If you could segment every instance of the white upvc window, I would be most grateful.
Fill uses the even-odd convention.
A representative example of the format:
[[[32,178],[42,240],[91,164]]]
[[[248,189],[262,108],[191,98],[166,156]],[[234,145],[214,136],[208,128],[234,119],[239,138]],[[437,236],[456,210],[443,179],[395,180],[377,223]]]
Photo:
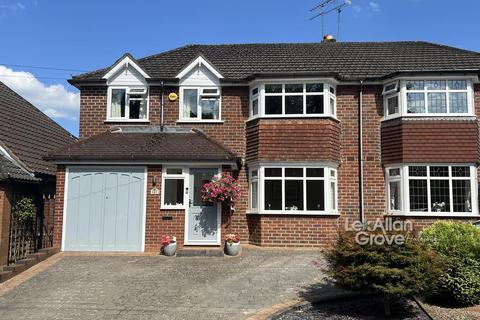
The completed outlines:
[[[161,203],[161,209],[185,209],[187,201],[186,196],[186,178],[188,175],[185,168],[179,167],[166,167],[164,166],[162,170]]]
[[[448,216],[473,216],[478,215],[477,200],[477,190],[476,167],[472,165],[458,164],[449,165],[441,164],[416,164],[410,165],[390,167],[386,168],[387,192],[387,208],[389,213],[394,214],[415,215]]]
[[[107,116],[107,120],[112,121],[129,121],[133,122],[138,121],[148,121],[149,106],[148,89],[147,87],[132,87],[110,86],[108,89]]]
[[[192,122],[201,121],[210,122],[221,121],[221,87],[180,87],[180,121],[194,121]]]
[[[337,171],[335,168],[321,165],[310,165],[304,166],[296,164],[286,164],[284,165],[262,165],[250,169],[249,174],[249,209],[250,213],[270,214],[337,214],[337,195],[338,191],[337,182]]]
[[[334,85],[324,81],[284,82],[271,81],[257,84],[250,87],[250,118],[263,117],[279,118],[290,117],[323,117],[328,116],[335,117],[336,111],[336,97],[335,93],[336,89]]]
[[[401,116],[407,116],[411,117],[420,116],[474,116],[472,83],[469,79],[461,78],[428,78],[416,79],[408,79],[386,83],[383,90],[384,100],[384,112],[385,118],[389,118]]]

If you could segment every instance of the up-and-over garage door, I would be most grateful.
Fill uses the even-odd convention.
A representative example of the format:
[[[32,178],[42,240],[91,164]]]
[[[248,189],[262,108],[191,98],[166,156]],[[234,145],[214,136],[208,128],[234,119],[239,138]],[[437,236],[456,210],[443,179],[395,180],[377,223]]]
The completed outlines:
[[[69,167],[67,172],[66,197],[64,240],[64,251],[142,251],[143,236],[144,230],[146,169],[142,167]]]

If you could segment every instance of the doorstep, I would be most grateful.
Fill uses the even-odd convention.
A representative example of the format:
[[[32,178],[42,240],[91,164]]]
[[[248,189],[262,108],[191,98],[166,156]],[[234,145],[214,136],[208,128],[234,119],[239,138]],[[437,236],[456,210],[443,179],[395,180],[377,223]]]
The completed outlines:
[[[176,256],[179,257],[223,257],[224,255],[223,248],[219,246],[185,246],[181,249],[177,250]]]

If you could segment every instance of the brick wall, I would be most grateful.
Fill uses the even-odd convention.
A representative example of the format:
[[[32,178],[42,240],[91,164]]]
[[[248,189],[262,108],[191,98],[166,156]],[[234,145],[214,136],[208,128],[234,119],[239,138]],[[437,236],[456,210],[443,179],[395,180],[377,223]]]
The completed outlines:
[[[54,229],[53,232],[53,247],[57,248],[61,248],[62,241],[63,219],[65,182],[65,166],[60,165],[57,166],[56,183],[56,187],[55,206],[54,210],[55,214],[53,224]]]
[[[9,235],[10,229],[11,205],[11,187],[8,185],[0,185],[0,266],[5,265],[8,260]]]

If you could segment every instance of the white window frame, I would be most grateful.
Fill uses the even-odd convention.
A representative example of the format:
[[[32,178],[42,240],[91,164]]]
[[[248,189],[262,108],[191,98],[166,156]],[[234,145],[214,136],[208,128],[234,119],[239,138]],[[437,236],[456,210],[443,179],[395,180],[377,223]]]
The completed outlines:
[[[181,86],[179,92],[180,92],[179,103],[179,118],[178,122],[191,122],[214,123],[219,123],[223,122],[222,119],[222,92],[220,86]],[[218,97],[219,103],[219,115],[218,119],[202,119],[202,111],[200,103],[201,96],[208,97]],[[189,117],[185,117],[183,113],[184,111],[183,105],[184,99],[184,89],[197,89],[197,117],[195,118]],[[214,89],[218,90],[218,94],[203,94],[203,89]]]
[[[262,80],[262,82],[255,82],[250,85],[249,114],[249,120],[260,118],[323,118],[327,117],[336,118],[336,95],[337,87],[335,81],[323,79],[310,79],[306,80],[302,79],[294,80],[288,79],[290,80]],[[310,114],[306,113],[306,96],[310,95],[323,95],[324,109],[322,114]],[[303,96],[303,112],[300,114],[285,114],[285,96],[296,96]],[[282,114],[265,114],[265,96],[282,96]],[[286,93],[284,87],[289,84],[303,84],[303,91],[298,93]],[[270,84],[275,84],[282,85],[282,93],[265,93],[265,86]],[[323,84],[323,91],[319,92],[306,92],[306,85],[318,83]],[[253,115],[253,100],[258,99],[258,111],[257,115]],[[253,89],[258,88],[258,94],[253,95]],[[331,109],[330,99],[333,99],[333,113]],[[334,93],[330,92],[330,88],[333,88]]]
[[[473,84],[472,79],[468,77],[450,77],[441,76],[437,77],[422,77],[400,78],[397,82],[399,85],[396,90],[390,90],[386,91],[387,86],[394,82],[390,81],[384,84],[384,88],[382,93],[384,98],[384,120],[400,117],[475,117]],[[432,113],[428,112],[428,93],[435,93],[437,92],[446,94],[446,103],[447,113]],[[467,93],[467,113],[450,113],[450,104],[449,93],[452,93],[456,92]],[[411,93],[423,93],[424,95],[425,113],[408,113],[407,108],[407,93]],[[432,80],[437,80],[446,81],[446,89],[438,90],[426,90],[426,81],[430,81]],[[387,99],[392,97],[398,94],[398,100],[399,112],[394,114],[388,114],[388,110]],[[406,85],[408,81],[425,81],[424,90],[407,90]],[[467,81],[467,88],[458,90],[450,89],[448,85],[448,81],[455,81],[458,80]]]
[[[394,215],[415,216],[450,217],[479,217],[478,204],[478,193],[477,168],[474,164],[456,163],[413,163],[415,164],[397,165],[389,166],[385,168],[386,193],[387,201],[386,200],[388,214]],[[415,211],[410,211],[409,177],[409,166],[427,166],[427,176],[411,177],[412,179],[427,180],[427,191],[428,211],[423,212]],[[449,195],[450,211],[440,212],[432,211],[431,205],[430,180],[449,180]],[[471,188],[471,200],[472,212],[453,212],[453,197],[452,180],[469,180]],[[400,210],[390,210],[390,181],[400,181]],[[430,177],[430,167],[447,166],[449,173],[449,177]],[[468,166],[470,169],[470,177],[452,177],[452,167],[456,166]],[[389,177],[388,173],[390,169],[400,169],[400,177]]]
[[[249,214],[276,215],[338,215],[338,184],[337,179],[338,171],[335,164],[330,164],[321,163],[317,164],[273,163],[262,163],[249,168]],[[285,180],[303,180],[303,196],[304,210],[265,210],[264,188],[265,180],[282,180],[282,208],[285,208]],[[307,200],[306,202],[307,193],[306,182],[309,180],[319,180],[324,181],[324,200],[325,210],[307,210]],[[258,178],[255,180],[258,181],[258,194],[257,198],[258,202],[257,209],[252,208],[251,203],[252,199],[250,186],[252,181],[255,181],[252,176],[252,170],[258,170]],[[303,177],[285,177],[285,168],[303,168]],[[324,168],[324,177],[306,177],[306,168]],[[265,177],[265,168],[282,168],[282,177]],[[330,190],[330,182],[335,182],[335,198],[332,206]],[[334,171],[334,177],[330,174]]]
[[[149,122],[149,99],[150,101],[149,91],[150,91],[148,86],[121,86],[114,85],[108,86],[107,95],[107,117],[106,121],[109,122]],[[129,102],[130,99],[128,98],[130,89],[144,89],[146,97],[146,119],[130,119],[129,116],[130,103]],[[121,89],[125,90],[125,117],[112,117],[111,114],[112,92],[115,89]]]
[[[258,212],[259,210],[259,197],[260,181],[259,177],[260,173],[258,168],[254,168],[250,170],[249,171],[249,189],[248,208],[248,212],[252,213],[254,212]],[[254,209],[253,204],[253,188],[252,186],[255,182],[257,185],[257,201],[256,206]],[[254,170],[257,174],[255,177],[253,174]]]
[[[189,174],[188,169],[182,166],[163,166],[162,170],[161,189],[161,201],[160,210],[180,210],[187,209],[188,205],[188,197],[187,190],[189,181],[188,178]],[[165,180],[172,179],[180,180],[184,180],[183,205],[168,205],[164,203],[165,197]],[[183,172],[180,174],[168,174],[166,169],[179,169]]]

